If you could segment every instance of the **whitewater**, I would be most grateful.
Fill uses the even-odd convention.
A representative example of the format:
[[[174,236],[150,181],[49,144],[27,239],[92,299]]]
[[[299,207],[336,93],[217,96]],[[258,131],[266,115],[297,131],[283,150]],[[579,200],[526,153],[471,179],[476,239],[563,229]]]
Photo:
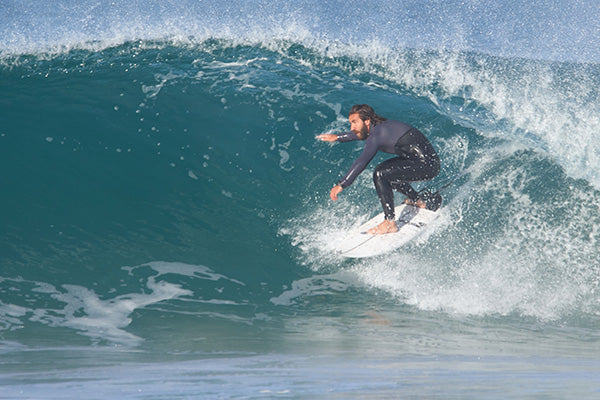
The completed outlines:
[[[600,124],[599,111],[600,63],[599,5],[591,1],[496,2],[487,0],[359,1],[98,1],[8,1],[0,3],[0,335],[0,399],[268,399],[272,398],[417,399],[575,399],[600,397],[600,255]],[[358,103],[369,103],[380,115],[409,123],[425,133],[440,155],[443,170],[431,184],[440,188],[448,181],[440,217],[419,239],[385,256],[359,260],[341,259],[332,250],[332,241],[381,211],[371,178],[373,168],[387,156],[380,154],[335,203],[329,201],[329,191],[361,153],[362,143],[330,144],[315,140],[316,134],[348,131],[348,109]]]

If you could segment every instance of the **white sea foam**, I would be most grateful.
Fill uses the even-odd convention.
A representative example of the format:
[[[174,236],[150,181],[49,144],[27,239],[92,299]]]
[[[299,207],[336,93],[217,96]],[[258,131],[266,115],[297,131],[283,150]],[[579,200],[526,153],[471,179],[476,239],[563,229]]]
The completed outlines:
[[[548,159],[538,152],[527,151],[527,147],[509,142],[489,149],[473,160],[469,159],[461,186],[454,185],[452,197],[448,198],[440,212],[442,216],[426,235],[395,252],[376,258],[348,262],[335,257],[329,243],[340,239],[353,222],[359,223],[379,210],[376,206],[376,199],[372,199],[373,208],[360,208],[362,193],[372,184],[366,179],[356,181],[352,200],[344,198],[333,204],[326,203],[310,209],[307,214],[293,220],[281,233],[290,235],[293,243],[300,251],[299,258],[318,274],[296,283],[279,299],[289,303],[303,292],[310,293],[322,270],[345,268],[338,276],[325,275],[326,282],[336,278],[349,285],[384,290],[403,302],[421,309],[465,315],[520,315],[547,320],[565,318],[574,313],[599,313],[597,295],[599,291],[597,243],[600,239],[600,198],[596,192],[563,176],[555,177],[558,190],[546,182],[546,173],[538,164]],[[443,142],[442,153],[457,151],[452,163],[464,166],[466,157],[458,153],[469,148],[464,140],[450,140]]]
[[[244,286],[244,283],[236,279],[230,278],[218,273],[213,272],[210,268],[202,265],[195,265],[176,262],[155,261],[136,267],[123,267],[123,269],[129,271],[129,273],[138,268],[147,266],[160,274],[157,276],[162,276],[168,274],[173,274],[195,278],[211,280],[212,281],[225,280]]]
[[[173,262],[157,261],[134,267],[122,267],[131,276],[138,276],[138,270],[149,268],[156,273],[140,280],[142,286],[132,288],[119,295],[101,295],[93,289],[73,284],[63,284],[58,287],[45,282],[28,281],[17,279],[4,279],[11,282],[16,292],[21,287],[34,286],[30,293],[36,293],[40,296],[47,296],[57,302],[57,306],[49,307],[39,307],[0,302],[0,329],[5,330],[21,329],[27,321],[44,324],[49,326],[70,328],[98,343],[107,342],[131,346],[138,345],[143,339],[128,331],[134,311],[150,306],[159,310],[161,302],[177,299],[219,306],[240,305],[233,301],[225,299],[189,299],[193,292],[179,284],[170,283],[166,279],[171,275],[214,281],[226,281],[245,287],[244,283],[214,272],[209,267]],[[244,318],[212,312],[194,313],[194,315],[208,315],[245,322]]]
[[[314,296],[331,294],[335,292],[342,292],[348,288],[348,276],[344,277],[342,272],[328,275],[319,275],[294,281],[291,288],[283,291],[279,296],[271,298],[270,301],[276,305],[290,305],[309,297]]]
[[[114,297],[110,299],[102,299],[90,289],[74,285],[62,285],[66,292],[57,292],[51,297],[66,304],[61,315],[54,317],[50,311],[33,320],[47,323],[52,326],[60,326],[72,328],[95,339],[127,344],[136,344],[142,339],[124,330],[131,323],[131,313],[135,310],[162,301],[188,295],[192,293],[176,285],[164,282],[157,282],[152,276],[147,282],[148,293],[131,293]]]

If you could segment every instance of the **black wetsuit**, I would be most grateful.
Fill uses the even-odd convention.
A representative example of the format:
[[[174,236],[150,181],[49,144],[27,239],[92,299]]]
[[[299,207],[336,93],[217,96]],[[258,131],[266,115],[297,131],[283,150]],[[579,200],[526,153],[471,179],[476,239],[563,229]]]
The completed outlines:
[[[408,182],[412,182],[433,179],[440,171],[440,160],[432,145],[421,132],[408,124],[398,121],[386,120],[370,128],[369,136],[365,140],[365,147],[360,156],[356,159],[347,173],[338,183],[343,188],[350,186],[355,179],[366,167],[379,150],[398,156],[387,160],[377,166],[373,175],[376,190],[384,210],[385,219],[394,220],[394,203],[393,190],[397,190],[413,201],[418,200],[418,194]],[[338,142],[345,142],[360,140],[356,134],[351,131],[338,135]]]

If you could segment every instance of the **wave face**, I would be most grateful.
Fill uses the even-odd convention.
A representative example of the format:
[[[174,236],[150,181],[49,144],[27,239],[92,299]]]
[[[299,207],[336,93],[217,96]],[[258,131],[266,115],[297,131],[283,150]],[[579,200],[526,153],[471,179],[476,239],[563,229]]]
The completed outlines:
[[[219,352],[269,352],[302,346],[296,336],[329,327],[312,315],[352,314],[355,309],[401,309],[420,321],[433,317],[454,323],[468,319],[483,326],[493,321],[508,331],[531,323],[593,331],[600,314],[600,141],[598,52],[593,5],[563,11],[550,2],[502,7],[493,2],[407,2],[402,8],[385,1],[372,3],[373,12],[363,18],[356,3],[305,1],[236,2],[226,8],[218,2],[59,2],[52,10],[32,2],[7,2],[0,13],[8,22],[0,27],[0,163],[4,191],[0,199],[0,331],[3,352],[15,353],[27,348],[119,346],[177,355]],[[329,189],[360,153],[361,144],[330,145],[315,141],[315,134],[347,130],[347,110],[355,103],[370,103],[380,115],[414,124],[431,139],[444,165],[433,185],[456,179],[444,192],[444,209],[435,226],[416,242],[384,257],[359,261],[341,260],[333,256],[327,242],[380,210],[369,172],[385,156],[379,156],[335,204],[328,200]],[[566,21],[591,22],[589,30],[577,30]],[[269,337],[269,345],[255,337]]]

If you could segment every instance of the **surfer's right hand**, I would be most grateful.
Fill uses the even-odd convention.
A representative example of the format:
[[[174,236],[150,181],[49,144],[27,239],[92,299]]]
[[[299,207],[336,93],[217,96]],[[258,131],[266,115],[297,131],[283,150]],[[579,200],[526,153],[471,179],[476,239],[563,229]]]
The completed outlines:
[[[337,139],[337,135],[333,134],[322,134],[315,137],[317,138],[317,139],[322,141],[329,142],[335,142]]]
[[[338,198],[338,194],[344,189],[339,185],[337,185],[333,187],[330,192],[330,198],[334,201],[336,201]]]

